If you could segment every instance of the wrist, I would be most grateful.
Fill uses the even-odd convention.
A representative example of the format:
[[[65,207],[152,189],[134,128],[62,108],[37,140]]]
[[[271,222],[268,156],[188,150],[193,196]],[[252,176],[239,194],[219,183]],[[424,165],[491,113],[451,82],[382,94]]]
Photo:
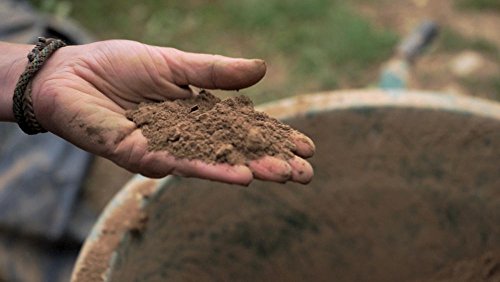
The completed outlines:
[[[15,121],[12,108],[13,100],[13,95],[18,79],[23,72],[28,62],[27,55],[33,47],[32,45],[28,45],[5,43],[0,43],[0,121]]]

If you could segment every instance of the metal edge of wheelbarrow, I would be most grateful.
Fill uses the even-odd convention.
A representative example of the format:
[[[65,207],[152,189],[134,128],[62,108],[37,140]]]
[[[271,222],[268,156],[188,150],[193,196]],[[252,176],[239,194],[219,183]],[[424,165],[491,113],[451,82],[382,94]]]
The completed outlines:
[[[328,111],[335,111],[349,109],[376,108],[391,108],[398,107],[403,108],[430,109],[474,115],[494,119],[500,121],[500,103],[484,99],[431,92],[396,90],[365,89],[363,90],[346,90],[296,96],[257,106],[258,110],[263,111],[276,118],[284,120],[294,117],[306,116]],[[117,194],[107,206],[94,226],[83,247],[74,268],[71,281],[77,282],[90,281],[110,281],[113,267],[117,261],[117,250],[126,245],[133,232],[144,218],[141,213],[144,207],[155,201],[175,178],[170,176],[162,179],[150,179],[137,175]],[[131,208],[130,202],[134,203]]]

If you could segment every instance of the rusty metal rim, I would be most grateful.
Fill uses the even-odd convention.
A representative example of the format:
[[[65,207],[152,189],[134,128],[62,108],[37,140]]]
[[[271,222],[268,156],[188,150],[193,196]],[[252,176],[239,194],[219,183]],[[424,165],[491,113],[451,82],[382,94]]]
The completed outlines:
[[[500,120],[500,103],[494,101],[478,98],[464,96],[444,94],[436,92],[430,92],[402,90],[393,90],[368,89],[364,90],[348,90],[325,92],[308,95],[301,95],[264,104],[258,107],[258,110],[263,111],[274,117],[281,119],[287,119],[292,117],[308,115],[327,111],[344,110],[358,108],[388,108],[395,107],[425,109],[431,109],[471,114]]]
[[[297,117],[325,112],[358,108],[407,108],[430,109],[475,115],[500,120],[500,103],[482,99],[463,96],[457,96],[432,92],[393,90],[365,89],[367,90],[350,90],[326,92],[297,96],[261,105],[256,108],[276,118],[284,120],[293,117]],[[132,218],[136,218],[143,208],[156,199],[175,178],[170,176],[162,179],[150,179],[137,175],[119,192],[107,206],[94,226],[83,247],[74,268],[71,281],[77,282],[96,281],[109,281],[113,267],[117,261],[118,250],[128,242],[130,225],[125,222],[110,232],[106,225],[121,212],[123,214],[125,208],[129,208],[124,204],[132,200],[138,201],[138,209],[125,211]],[[102,246],[105,237],[109,242],[110,237],[117,243],[112,246]],[[94,269],[88,269],[88,261],[93,261],[98,267]],[[95,249],[100,249],[102,257],[96,260]]]

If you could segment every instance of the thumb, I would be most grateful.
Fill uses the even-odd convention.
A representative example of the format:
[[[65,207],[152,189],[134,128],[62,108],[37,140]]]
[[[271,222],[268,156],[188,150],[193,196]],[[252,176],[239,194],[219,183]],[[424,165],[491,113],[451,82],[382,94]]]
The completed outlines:
[[[263,78],[266,72],[266,65],[264,61],[259,59],[245,59],[233,58],[217,55],[202,54],[185,52],[171,48],[164,48],[158,47],[166,61],[172,73],[174,80],[177,84],[188,85],[192,85],[196,87],[210,89],[236,90],[248,87],[255,84]]]

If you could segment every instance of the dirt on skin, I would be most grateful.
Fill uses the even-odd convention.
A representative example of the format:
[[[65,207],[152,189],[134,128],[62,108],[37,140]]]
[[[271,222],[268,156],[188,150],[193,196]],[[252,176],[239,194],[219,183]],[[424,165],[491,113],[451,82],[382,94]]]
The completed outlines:
[[[247,188],[194,179],[176,178],[145,211],[150,219],[141,235],[130,239],[118,254],[111,281],[396,281],[433,281],[434,276],[447,282],[461,276],[472,277],[469,281],[498,281],[498,264],[475,259],[491,254],[497,257],[500,249],[500,134],[500,123],[495,120],[453,112],[391,108],[348,110],[304,116],[286,122],[316,140],[317,150],[311,162],[315,170],[315,178],[307,187],[289,182],[285,185],[256,181]],[[450,266],[459,265],[465,260],[474,268],[457,268],[458,273],[447,271]]]
[[[232,97],[223,101],[206,91],[202,91],[190,99],[182,99],[153,104],[141,104],[137,109],[126,112],[127,118],[134,121],[148,140],[149,150],[154,151],[164,150],[179,158],[196,159],[211,163],[245,164],[248,160],[253,160],[266,155],[287,159],[293,156],[294,145],[289,136],[295,132],[292,128],[265,114],[254,110],[252,101],[244,96]]]

